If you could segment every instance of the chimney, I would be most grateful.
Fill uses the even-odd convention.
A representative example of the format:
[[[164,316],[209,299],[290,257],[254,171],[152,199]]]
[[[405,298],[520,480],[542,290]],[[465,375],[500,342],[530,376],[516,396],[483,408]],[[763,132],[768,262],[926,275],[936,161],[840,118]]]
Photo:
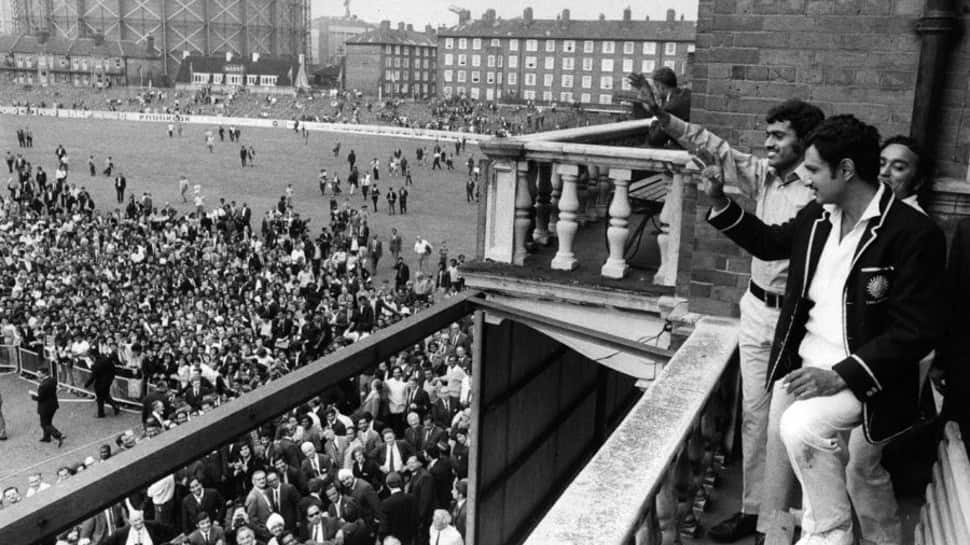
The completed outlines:
[[[676,19],[676,13],[674,9],[668,9],[666,13],[666,21],[670,22],[674,22]]]
[[[563,9],[562,12],[561,16],[561,20],[564,26],[568,26],[568,25],[570,21],[570,10],[568,9]]]
[[[429,35],[433,34],[435,31],[432,25],[428,24],[426,24],[425,29],[425,33]]]
[[[605,21],[606,19],[606,18],[605,14],[601,13],[600,13],[598,17],[598,20],[601,21]]]
[[[406,27],[404,22],[399,22],[398,25],[397,30],[399,31],[403,31],[407,28]]]
[[[153,36],[148,36],[146,39],[146,52],[149,54],[155,54],[155,40]]]
[[[526,7],[523,11],[523,21],[525,25],[531,25],[533,21],[533,11],[532,7]]]
[[[496,20],[496,9],[488,9],[485,13],[485,20],[489,25],[493,25]]]
[[[254,63],[258,62],[260,58],[260,53],[255,51],[251,53],[251,61]]]
[[[406,30],[409,32],[413,32],[414,30],[413,24],[407,24],[406,26]]]
[[[459,20],[459,25],[464,25],[471,21],[471,14],[470,10],[463,9],[458,12]]]
[[[380,29],[385,31],[390,30],[391,26],[391,22],[388,20],[382,20],[380,23]]]
[[[632,11],[630,7],[626,7],[623,11],[623,21],[626,22],[631,22],[632,20]]]
[[[646,21],[650,21],[650,16],[648,15],[646,15],[645,19]]]
[[[682,23],[685,19],[685,15],[683,14],[681,14],[680,19],[680,20]]]
[[[227,63],[232,62],[233,57],[233,53],[230,51],[226,51],[225,55],[225,59]]]

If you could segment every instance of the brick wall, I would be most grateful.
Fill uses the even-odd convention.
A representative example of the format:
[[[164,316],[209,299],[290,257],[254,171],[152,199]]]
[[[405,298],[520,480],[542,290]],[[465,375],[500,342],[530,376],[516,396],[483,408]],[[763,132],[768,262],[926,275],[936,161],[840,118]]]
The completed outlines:
[[[356,89],[368,95],[377,95],[382,74],[384,69],[382,51],[383,45],[348,45],[345,63],[345,89]]]
[[[909,134],[920,42],[913,25],[921,14],[924,0],[700,0],[696,49],[692,81],[693,94],[692,117],[745,151],[762,152],[765,111],[786,98],[799,97],[815,103],[828,115],[851,113],[879,128],[881,135]],[[691,298],[691,310],[737,315],[737,303],[746,286],[749,257],[708,226],[703,218],[709,205],[703,197],[696,199],[696,224],[690,258],[691,276],[677,291]],[[970,55],[970,39],[965,31],[951,56],[941,106],[936,176],[965,180],[970,149]],[[970,214],[967,191],[958,187],[956,193],[937,194],[928,209],[949,232],[957,220]],[[960,1],[963,28],[970,28],[970,0]]]

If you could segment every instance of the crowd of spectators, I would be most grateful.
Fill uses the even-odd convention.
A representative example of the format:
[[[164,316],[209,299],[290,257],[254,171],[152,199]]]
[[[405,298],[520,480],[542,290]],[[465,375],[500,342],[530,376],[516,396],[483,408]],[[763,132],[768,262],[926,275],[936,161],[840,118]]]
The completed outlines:
[[[76,386],[97,367],[106,366],[140,384],[143,430],[118,435],[115,448],[127,449],[333,351],[432,304],[436,296],[452,296],[462,286],[457,281],[436,293],[423,275],[413,282],[407,267],[397,267],[394,282],[375,282],[376,260],[363,256],[370,240],[366,209],[345,208],[315,234],[285,195],[255,229],[248,204],[221,199],[212,209],[198,208],[186,215],[153,203],[151,193],[130,196],[125,206],[109,213],[99,210],[84,188],[71,183],[66,150],[58,148],[54,181],[20,154],[9,164],[11,181],[0,205],[0,254],[6,265],[0,273],[0,331],[5,343],[33,348],[56,366],[61,381]],[[226,544],[272,543],[368,543],[390,536],[404,543],[427,543],[431,533],[453,535],[447,521],[462,512],[467,472],[471,347],[468,323],[457,323],[388,361],[380,362],[354,380],[327,388],[315,398],[98,514],[61,536],[70,545],[126,543],[130,532],[154,534],[154,544],[179,536],[191,539],[221,530]],[[107,443],[93,456],[58,470],[58,483],[112,455]],[[37,473],[29,478],[27,496],[50,486]],[[20,501],[19,486],[4,487],[4,504]],[[455,264],[441,247],[441,264]]]

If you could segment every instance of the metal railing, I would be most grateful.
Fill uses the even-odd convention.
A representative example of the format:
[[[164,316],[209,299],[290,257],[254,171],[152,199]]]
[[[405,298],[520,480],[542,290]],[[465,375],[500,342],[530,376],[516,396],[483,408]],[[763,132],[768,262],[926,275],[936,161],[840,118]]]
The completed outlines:
[[[940,442],[938,448],[938,459],[933,468],[932,481],[927,487],[925,497],[926,502],[921,509],[920,518],[915,530],[914,541],[915,545],[946,545],[970,543],[970,461],[958,425],[954,422],[948,422],[944,429],[944,438]]]

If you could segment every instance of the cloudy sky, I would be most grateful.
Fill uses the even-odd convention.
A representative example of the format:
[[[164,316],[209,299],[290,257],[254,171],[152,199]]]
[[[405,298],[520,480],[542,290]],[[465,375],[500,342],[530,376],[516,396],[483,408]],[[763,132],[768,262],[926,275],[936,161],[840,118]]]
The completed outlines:
[[[668,8],[676,9],[678,16],[683,12],[690,21],[697,18],[697,2],[693,0],[643,0],[636,2],[629,0],[600,0],[593,2],[586,0],[530,0],[497,2],[489,0],[350,0],[350,12],[369,22],[378,22],[386,19],[395,22],[413,23],[416,28],[423,28],[426,24],[451,26],[457,23],[457,16],[447,10],[453,4],[469,10],[477,20],[487,8],[495,8],[499,17],[508,18],[521,16],[524,7],[531,6],[537,19],[554,19],[562,9],[569,9],[571,19],[596,19],[601,12],[609,19],[621,19],[624,7],[631,6],[633,19],[642,19],[649,15],[651,19],[663,19]],[[311,0],[313,16],[338,16],[344,13],[344,0]]]

